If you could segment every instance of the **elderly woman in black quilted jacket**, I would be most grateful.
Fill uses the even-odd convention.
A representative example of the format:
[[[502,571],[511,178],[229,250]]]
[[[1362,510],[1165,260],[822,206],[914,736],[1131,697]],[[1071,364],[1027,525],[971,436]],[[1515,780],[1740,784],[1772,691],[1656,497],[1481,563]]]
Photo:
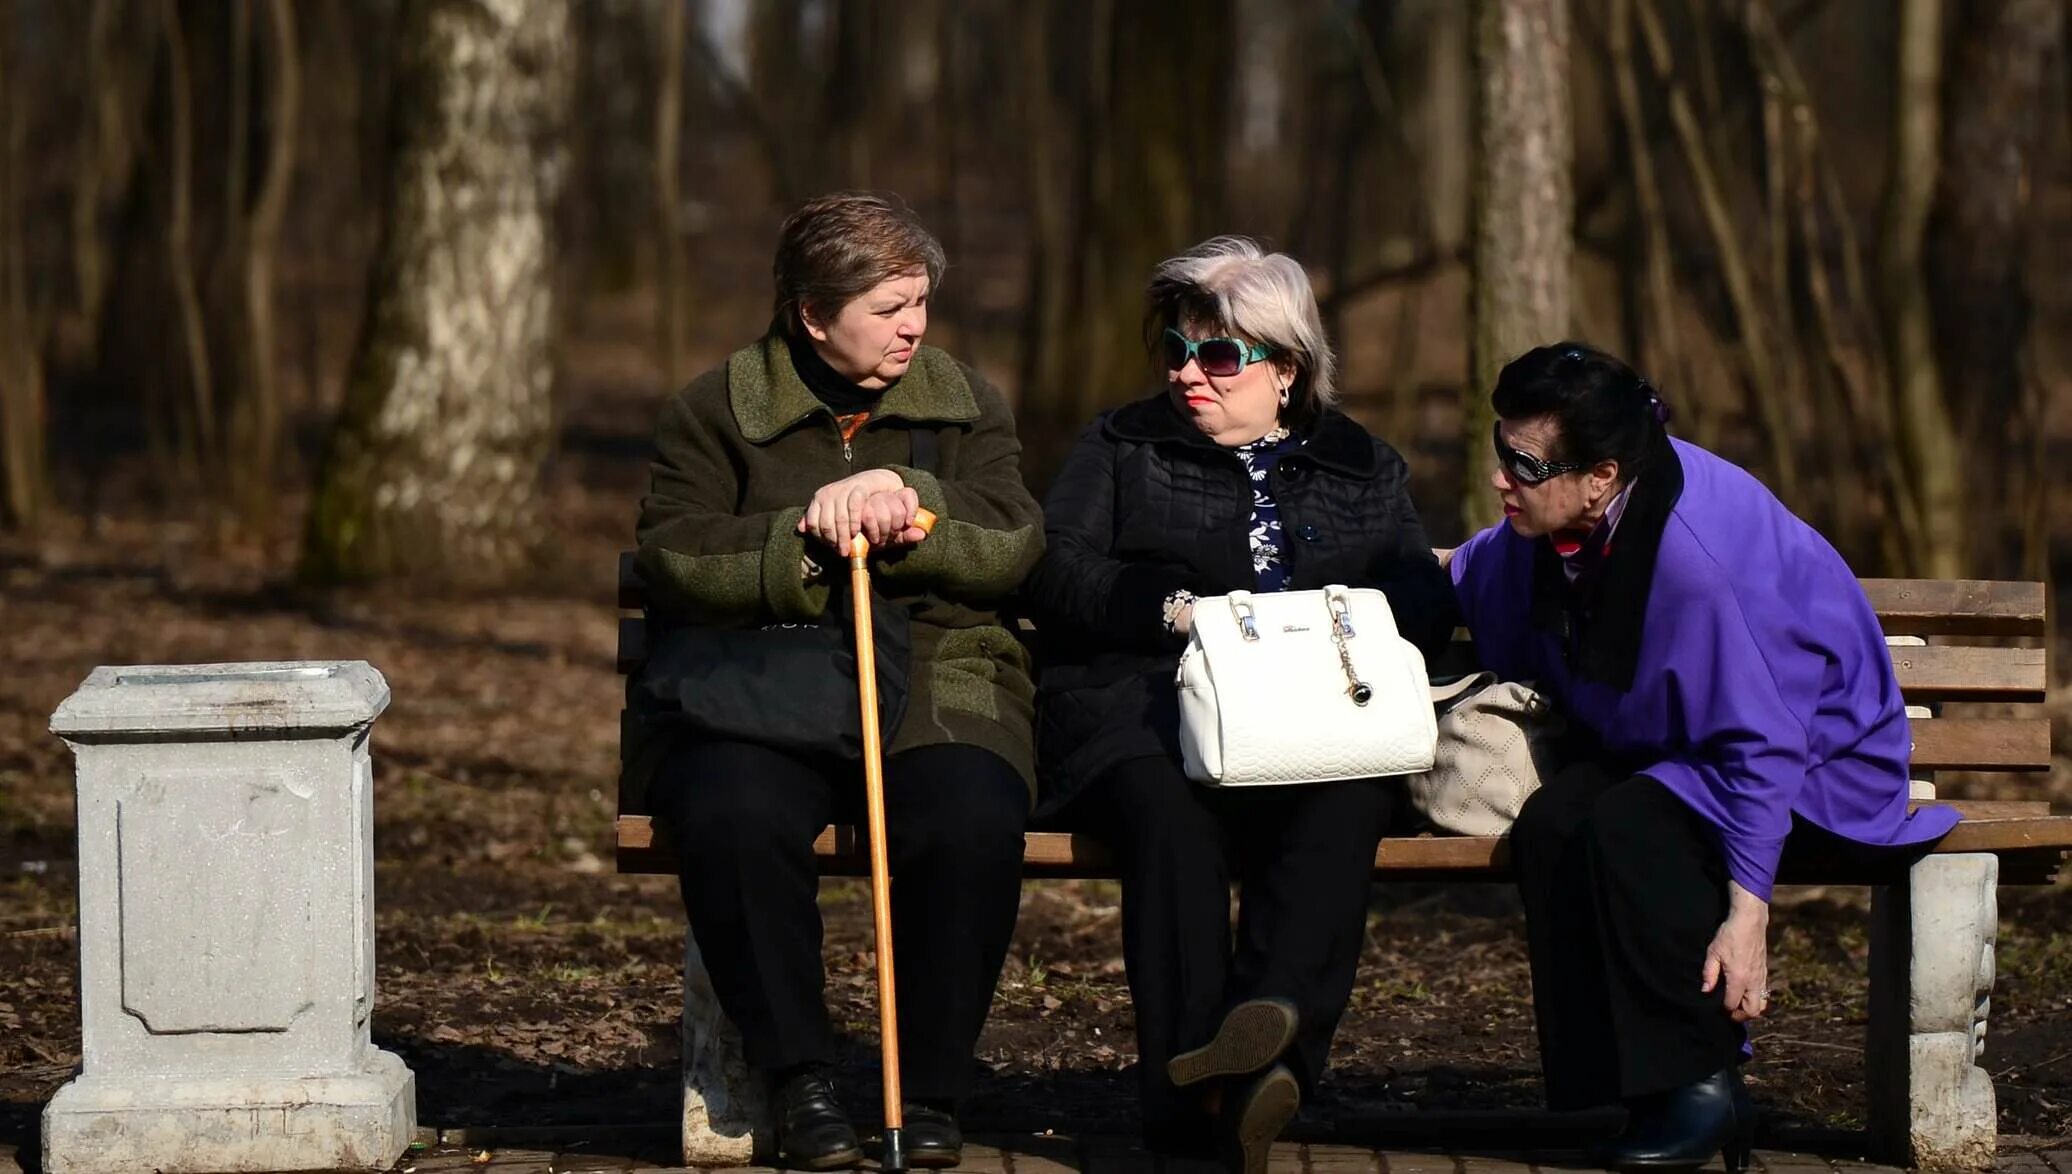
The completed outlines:
[[[1147,334],[1166,384],[1158,393],[1099,416],[1084,432],[1045,501],[1047,554],[1024,586],[1044,634],[1046,667],[1037,696],[1043,810],[1111,845],[1122,873],[1124,955],[1136,1014],[1147,1139],[1157,1148],[1186,1152],[1212,1137],[1235,1166],[1263,1171],[1268,1147],[1322,1073],[1332,1034],[1349,997],[1364,933],[1370,871],[1377,842],[1407,800],[1400,781],[1380,780],[1215,791],[1182,774],[1175,672],[1197,597],[1345,585],[1383,589],[1404,635],[1430,656],[1449,638],[1455,612],[1448,578],[1433,556],[1410,496],[1403,457],[1335,408],[1334,363],[1306,274],[1296,260],[1223,236],[1159,265],[1148,291]],[[1241,884],[1241,914],[1234,946],[1228,916],[1228,884]]]

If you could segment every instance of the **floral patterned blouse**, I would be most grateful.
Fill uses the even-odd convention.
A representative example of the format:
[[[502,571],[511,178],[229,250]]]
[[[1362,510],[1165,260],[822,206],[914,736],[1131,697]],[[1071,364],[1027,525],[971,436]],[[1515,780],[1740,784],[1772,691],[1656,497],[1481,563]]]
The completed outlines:
[[[1270,471],[1281,458],[1300,449],[1303,440],[1284,429],[1276,429],[1260,439],[1233,449],[1247,469],[1252,484],[1253,500],[1249,541],[1257,592],[1273,592],[1285,589],[1289,575],[1285,555],[1286,547],[1279,510],[1270,487]]]

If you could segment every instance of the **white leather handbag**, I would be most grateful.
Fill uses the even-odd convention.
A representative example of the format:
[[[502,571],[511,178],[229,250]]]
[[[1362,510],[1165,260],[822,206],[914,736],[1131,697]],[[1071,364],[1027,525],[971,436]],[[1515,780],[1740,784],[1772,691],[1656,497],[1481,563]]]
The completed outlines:
[[[1183,766],[1189,778],[1214,786],[1257,786],[1312,783],[1422,772],[1431,769],[1438,732],[1422,654],[1400,635],[1385,595],[1377,589],[1332,585],[1319,590],[1266,593],[1237,592],[1195,601],[1189,641],[1177,668]]]

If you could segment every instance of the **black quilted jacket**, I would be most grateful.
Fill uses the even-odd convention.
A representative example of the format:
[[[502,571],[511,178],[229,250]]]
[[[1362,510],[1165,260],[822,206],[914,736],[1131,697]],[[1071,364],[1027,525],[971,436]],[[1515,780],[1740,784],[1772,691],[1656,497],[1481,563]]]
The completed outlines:
[[[1252,494],[1240,458],[1206,438],[1162,393],[1101,415],[1082,435],[1045,500],[1046,553],[1023,588],[1043,642],[1036,725],[1042,813],[1056,812],[1080,788],[1123,760],[1150,755],[1178,756],[1178,710],[1173,678],[1185,640],[1164,630],[1161,602],[1178,587],[1206,596],[1255,587],[1248,538]],[[1272,487],[1286,537],[1290,589],[1314,589],[1333,583],[1384,590],[1403,634],[1431,658],[1447,643],[1458,615],[1448,574],[1437,564],[1409,494],[1407,466],[1399,453],[1342,414],[1327,410],[1307,431],[1306,444],[1274,465]]]

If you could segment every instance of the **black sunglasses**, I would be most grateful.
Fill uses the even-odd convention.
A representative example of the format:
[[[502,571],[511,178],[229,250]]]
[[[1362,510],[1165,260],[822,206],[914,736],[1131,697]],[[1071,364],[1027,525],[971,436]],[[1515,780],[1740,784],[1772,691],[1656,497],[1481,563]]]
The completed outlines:
[[[1493,440],[1498,461],[1510,479],[1522,485],[1536,486],[1558,475],[1586,470],[1592,466],[1585,463],[1561,462],[1549,462],[1511,448],[1502,440],[1501,421],[1493,428]]]

